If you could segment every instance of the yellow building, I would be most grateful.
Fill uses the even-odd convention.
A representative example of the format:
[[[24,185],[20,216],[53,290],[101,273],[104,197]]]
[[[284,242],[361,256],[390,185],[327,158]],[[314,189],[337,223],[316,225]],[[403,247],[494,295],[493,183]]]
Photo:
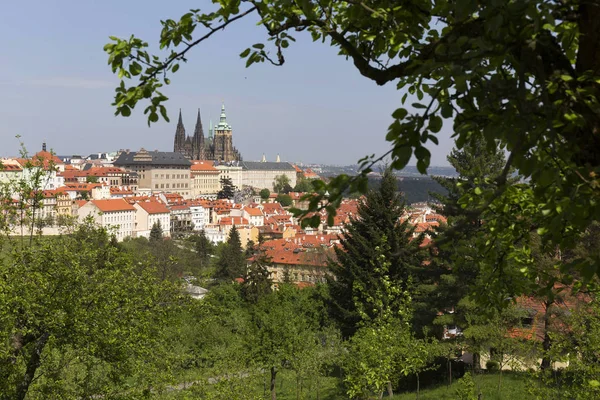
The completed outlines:
[[[204,160],[202,161],[193,161],[190,169],[191,177],[191,194],[192,198],[196,198],[201,195],[210,194],[215,194],[220,191],[221,187],[220,180],[220,171],[214,167],[213,162],[208,160]]]

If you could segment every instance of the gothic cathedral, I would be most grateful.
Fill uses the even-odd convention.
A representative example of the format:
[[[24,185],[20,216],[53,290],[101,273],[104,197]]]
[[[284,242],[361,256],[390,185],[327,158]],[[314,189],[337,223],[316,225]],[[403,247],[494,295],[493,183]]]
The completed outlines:
[[[210,125],[208,138],[205,138],[199,109],[196,124],[193,136],[186,136],[181,114],[180,110],[178,123],[176,129],[174,141],[174,151],[182,154],[192,160],[209,160],[221,162],[241,161],[241,157],[237,149],[233,146],[232,135],[232,129],[226,120],[225,107],[222,105],[219,123],[213,128],[211,120]]]

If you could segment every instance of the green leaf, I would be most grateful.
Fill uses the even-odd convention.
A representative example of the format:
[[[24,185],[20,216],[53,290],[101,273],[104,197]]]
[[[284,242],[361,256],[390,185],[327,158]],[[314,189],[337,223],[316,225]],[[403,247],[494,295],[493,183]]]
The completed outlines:
[[[428,128],[431,132],[436,133],[437,133],[441,130],[443,123],[442,118],[436,115],[430,117]]]
[[[409,161],[412,155],[412,147],[407,145],[403,145],[398,147],[393,150],[393,154],[394,160],[392,163],[393,168],[398,170],[404,168]]]
[[[174,64],[172,67],[171,72],[172,70],[172,74],[173,73],[177,72],[179,68],[179,64]]]
[[[139,75],[142,71],[142,66],[138,63],[134,61],[130,64],[129,69],[130,73],[134,76],[135,76]]]
[[[159,118],[157,113],[155,112],[151,112],[148,118],[149,121],[152,122],[157,122]]]
[[[242,58],[243,58],[247,57],[250,53],[251,49],[250,48],[246,48],[239,56]]]
[[[406,109],[402,108],[398,108],[393,112],[392,117],[396,119],[401,120],[405,118],[408,113],[408,112]]]
[[[262,49],[260,50],[264,49],[264,44],[260,43],[256,43],[258,44],[254,44],[252,47],[256,49]]]
[[[414,108],[421,109],[425,109],[428,108],[424,105],[420,103],[412,103],[412,107]]]
[[[453,110],[451,105],[447,103],[443,103],[441,106],[441,114],[443,118],[451,118],[453,114]]]
[[[474,192],[475,194],[479,196],[480,195],[483,193],[482,189],[479,187],[475,187]]]

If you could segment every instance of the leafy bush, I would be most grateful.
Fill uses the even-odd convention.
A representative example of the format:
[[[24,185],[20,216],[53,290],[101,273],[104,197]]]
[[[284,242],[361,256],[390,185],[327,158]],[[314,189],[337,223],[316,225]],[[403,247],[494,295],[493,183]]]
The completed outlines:
[[[486,369],[490,372],[495,372],[499,370],[499,363],[496,361],[492,360],[488,360],[486,363]]]
[[[476,400],[477,398],[475,387],[475,384],[472,377],[471,373],[467,373],[457,381],[457,386],[455,390],[456,399],[465,400]]]

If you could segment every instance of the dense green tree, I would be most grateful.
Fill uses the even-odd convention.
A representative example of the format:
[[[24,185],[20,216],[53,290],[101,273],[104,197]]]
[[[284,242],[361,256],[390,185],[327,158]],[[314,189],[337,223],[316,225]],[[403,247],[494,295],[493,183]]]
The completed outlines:
[[[366,300],[365,294],[378,287],[380,277],[374,272],[372,263],[376,256],[376,248],[381,245],[384,236],[388,244],[384,255],[391,263],[389,274],[392,280],[400,282],[406,290],[411,277],[415,277],[422,268],[423,258],[420,250],[421,238],[413,238],[414,229],[406,219],[403,223],[400,219],[405,208],[401,195],[397,191],[395,177],[390,169],[385,170],[381,184],[378,189],[369,191],[364,201],[359,204],[356,218],[347,226],[340,242],[341,246],[336,248],[337,260],[330,265],[331,270],[336,279],[331,279],[328,284],[330,293],[330,311],[333,319],[337,320],[344,336],[351,336],[356,330],[359,322],[365,318],[359,314],[356,304]],[[357,292],[358,287],[365,288],[366,292]]]
[[[592,221],[600,219],[599,183],[600,177],[600,125],[599,100],[600,6],[595,2],[523,1],[507,2],[418,2],[408,7],[398,7],[397,2],[382,0],[369,3],[340,1],[306,2],[221,0],[215,12],[190,11],[177,20],[165,19],[159,44],[171,52],[163,59],[151,57],[146,50],[147,43],[135,37],[124,39],[114,38],[105,46],[112,70],[123,79],[137,79],[129,84],[122,82],[115,95],[116,114],[128,116],[139,101],[149,101],[148,123],[155,122],[167,113],[163,103],[168,98],[158,91],[188,57],[188,52],[224,28],[243,18],[258,18],[273,49],[259,42],[241,52],[248,65],[268,61],[276,65],[283,65],[285,49],[294,43],[296,31],[308,31],[314,41],[321,41],[352,62],[360,74],[380,85],[391,84],[407,91],[401,100],[413,106],[395,110],[386,139],[392,143],[392,167],[402,169],[414,154],[419,170],[424,172],[429,165],[431,154],[426,145],[439,142],[436,135],[442,128],[446,119],[451,119],[458,149],[483,136],[488,146],[499,145],[510,153],[502,173],[494,179],[498,185],[496,190],[475,188],[460,201],[477,213],[487,210],[493,211],[486,220],[493,238],[481,243],[481,255],[497,244],[515,242],[528,230],[538,229],[544,241],[552,242],[564,251],[574,246],[579,236]],[[327,192],[335,210],[346,188],[361,187],[364,175],[351,179],[345,175],[333,180]],[[510,167],[516,168],[532,185],[506,185]],[[594,260],[596,267],[586,269],[583,262],[571,264],[589,279],[598,271],[598,260]],[[372,156],[360,161],[363,172],[370,172]],[[513,258],[523,257],[527,249],[517,248],[510,253]],[[527,216],[527,225],[518,222],[523,215]],[[319,208],[317,200],[308,212]],[[490,283],[502,283],[497,276]],[[311,219],[305,219],[304,223],[317,223]]]
[[[248,240],[246,247],[245,254],[247,258],[251,257],[259,253],[259,245],[257,244],[252,240]]]
[[[217,198],[220,199],[231,199],[234,197],[236,188],[233,184],[231,178],[221,178],[220,183],[221,181],[221,189],[217,194]]]
[[[262,200],[268,200],[270,195],[270,193],[269,189],[265,188],[261,190],[260,190],[259,194]]]
[[[237,278],[244,277],[247,269],[247,263],[244,252],[242,248],[239,233],[235,225],[231,229],[228,239],[220,254],[220,257],[217,263],[215,274],[216,279],[226,282],[230,282]]]
[[[483,139],[476,139],[461,150],[454,148],[447,158],[458,174],[456,178],[434,177],[447,191],[447,195],[434,195],[442,205],[437,210],[448,218],[448,225],[443,224],[433,232],[434,245],[431,249],[431,269],[438,269],[441,275],[437,284],[432,289],[428,304],[430,312],[454,308],[453,313],[445,314],[438,319],[437,323],[449,326],[456,325],[466,328],[465,312],[472,312],[471,307],[476,307],[472,300],[465,299],[476,290],[475,286],[477,282],[486,284],[478,280],[480,255],[474,239],[485,235],[481,215],[471,213],[472,210],[461,207],[460,199],[476,187],[480,187],[484,190],[496,188],[498,184],[493,180],[504,169],[505,159],[503,151],[497,147],[489,148]]]
[[[294,192],[307,193],[311,193],[315,190],[312,184],[312,180],[304,178],[302,178],[297,181],[296,185],[293,189]]]
[[[288,194],[279,193],[276,199],[276,201],[279,203],[284,207],[288,207],[292,205],[293,203],[293,201],[290,195]]]
[[[292,189],[290,185],[290,180],[288,176],[286,175],[277,175],[273,183],[273,191],[279,194],[283,193],[286,194],[293,190]]]
[[[255,331],[251,340],[253,352],[253,358],[264,368],[268,371],[270,378],[269,386],[272,400],[276,400],[276,380],[278,372],[287,365],[289,361],[299,356],[305,348],[308,340],[313,340],[314,335],[318,330],[315,320],[310,314],[312,307],[307,306],[307,298],[302,296],[298,289],[290,285],[280,285],[279,289],[266,296],[262,297],[252,309],[252,320]]]
[[[211,257],[214,253],[215,247],[206,235],[205,231],[201,230],[198,234],[190,236],[188,240],[194,243],[194,251],[196,252],[201,269],[209,266]]]
[[[96,176],[89,175],[87,176],[86,177],[86,183],[98,183],[99,181],[98,177]]]
[[[271,292],[273,283],[271,279],[271,275],[267,267],[271,264],[271,260],[263,253],[259,253],[252,256],[254,258],[248,267],[242,286],[242,294],[245,300],[250,303],[256,303],[263,297]]]
[[[150,232],[149,239],[150,242],[159,242],[163,240],[163,232],[162,227],[160,223],[160,221],[156,221],[153,225]]]
[[[0,312],[0,399],[46,398],[85,398],[116,395],[133,382],[137,382],[130,395],[141,394],[142,390],[160,382],[161,373],[143,383],[133,380],[156,361],[151,353],[162,354],[159,346],[160,333],[166,322],[166,313],[176,296],[168,284],[160,284],[151,268],[138,269],[133,256],[123,250],[104,229],[95,227],[88,222],[81,226],[71,235],[52,237],[34,237],[31,243],[13,239],[0,243],[0,302],[4,305]],[[137,361],[145,359],[146,364]]]

